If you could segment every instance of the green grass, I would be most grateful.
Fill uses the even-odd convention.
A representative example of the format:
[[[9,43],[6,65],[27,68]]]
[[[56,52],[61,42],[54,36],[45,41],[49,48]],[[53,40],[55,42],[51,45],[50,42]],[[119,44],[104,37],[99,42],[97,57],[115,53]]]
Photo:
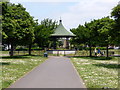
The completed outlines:
[[[2,77],[0,74],[0,79],[2,79],[2,87],[1,86],[0,84],[0,88],[7,88],[8,87],[17,80],[28,72],[30,71],[37,66],[44,62],[47,58],[45,58],[41,56],[35,55],[30,56],[24,55],[26,56],[16,56],[12,57],[6,56],[2,56],[2,60],[0,62],[0,68],[2,65]]]
[[[75,56],[89,56],[90,53],[89,50],[80,50],[76,52]],[[114,52],[114,54],[120,55],[120,49],[115,50],[117,49],[109,49],[109,56],[110,55],[112,55],[110,52]],[[106,54],[106,50],[101,50],[101,52],[105,52],[104,56],[105,55],[106,57],[107,52]],[[92,56],[95,56],[94,50],[92,50]]]
[[[44,51],[42,50],[32,50],[31,53],[33,55],[39,55],[43,56]],[[14,51],[14,55],[16,56],[17,55],[28,55],[28,51]],[[9,55],[9,51],[0,51],[0,56],[8,56]]]
[[[119,65],[118,67],[118,59],[120,59],[120,57],[111,57],[106,59],[106,57],[76,57],[76,58],[74,57],[72,58],[71,59],[71,60],[76,68],[79,74],[83,80],[87,88],[101,88],[105,87],[112,88],[117,88],[118,86],[118,70],[120,67]]]
[[[0,51],[0,56],[5,56],[9,55],[9,51]]]

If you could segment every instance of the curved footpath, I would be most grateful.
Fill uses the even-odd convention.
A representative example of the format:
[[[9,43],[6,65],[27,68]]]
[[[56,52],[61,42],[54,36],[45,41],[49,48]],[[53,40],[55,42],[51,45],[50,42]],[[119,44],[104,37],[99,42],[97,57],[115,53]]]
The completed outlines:
[[[85,85],[84,85],[82,80],[77,73],[75,69],[71,63],[69,58],[65,57],[60,57],[52,56],[47,60],[32,71],[20,79],[18,80],[8,88],[86,88]]]

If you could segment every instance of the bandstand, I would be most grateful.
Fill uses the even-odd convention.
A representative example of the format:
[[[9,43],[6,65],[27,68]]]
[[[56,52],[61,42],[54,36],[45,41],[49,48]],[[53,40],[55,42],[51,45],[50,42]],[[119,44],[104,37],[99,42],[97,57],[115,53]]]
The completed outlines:
[[[54,43],[53,47],[55,51],[56,47],[56,43],[57,39],[61,39],[64,38],[63,47],[63,48],[68,49],[69,49],[70,43],[69,42],[69,38],[74,37],[76,36],[71,32],[70,32],[64,28],[63,23],[62,25],[62,20],[60,20],[59,23],[58,27],[56,28],[53,34],[51,34],[51,38],[53,38],[54,42]]]

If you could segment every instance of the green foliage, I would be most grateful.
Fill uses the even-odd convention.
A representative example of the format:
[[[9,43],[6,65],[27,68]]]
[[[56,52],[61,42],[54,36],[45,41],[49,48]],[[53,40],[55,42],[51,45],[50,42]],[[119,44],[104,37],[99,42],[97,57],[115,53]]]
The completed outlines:
[[[114,11],[111,12],[111,16],[113,16],[116,20],[120,19],[120,5],[115,6],[112,10]]]
[[[2,2],[2,30],[3,34],[2,32],[3,38],[2,36],[3,42],[1,43],[6,44],[11,44],[11,48],[10,52],[11,51],[10,55],[13,56],[13,51],[15,48],[15,46],[20,45],[31,45],[35,38],[34,37],[34,27],[36,24],[35,19],[34,21],[32,16],[30,16],[30,15],[26,10],[21,4],[14,4],[7,2]]]
[[[15,4],[4,2],[2,4],[2,25],[3,43],[8,43],[6,44],[10,43],[11,45],[11,43],[15,45],[19,44],[23,44],[23,45],[33,42],[34,38],[34,22],[33,17],[31,17],[24,7],[20,4],[15,5],[17,4]]]
[[[88,40],[90,36],[89,34],[89,30],[84,27],[86,26],[80,25],[79,24],[78,28],[74,29],[76,28],[69,30],[76,35],[76,37],[72,39],[71,43],[74,44],[78,45],[82,43],[86,43]]]
[[[39,46],[40,47],[47,47],[50,45],[48,44],[52,42],[50,40],[50,36],[54,31],[54,30],[57,26],[56,22],[57,23],[58,22],[51,20],[53,19],[47,19],[49,18],[43,20],[43,22],[42,20],[40,24],[35,27],[35,41]]]
[[[88,23],[85,23],[84,27],[83,25],[79,25],[76,29],[71,29],[71,30],[76,36],[75,40],[74,38],[73,40],[74,44],[75,42],[79,44],[83,43],[85,44],[89,44],[89,43],[93,45],[100,45],[104,46],[110,43],[111,36],[110,35],[112,28],[113,30],[112,25],[114,24],[114,20],[109,18],[110,17],[104,17],[104,18],[96,20],[94,20]]]
[[[77,43],[78,45],[83,44],[89,45],[90,49],[89,47],[90,52],[90,56],[92,56],[92,48],[90,47],[95,46],[99,46],[97,45],[102,46],[107,46],[107,48],[109,44],[112,44],[111,38],[110,34],[111,35],[113,29],[112,25],[114,24],[114,20],[109,18],[110,17],[104,17],[104,18],[96,20],[94,20],[88,23],[87,24],[86,22],[84,26],[80,25],[79,25],[77,29],[70,30],[76,35],[76,38],[72,40],[74,41],[71,41],[75,43],[73,44]],[[107,58],[108,56],[108,47],[107,49]]]
[[[92,47],[92,50],[96,49],[94,48],[98,49],[99,48],[101,50],[106,50],[106,47]],[[84,49],[88,50],[91,48],[87,47]]]
[[[113,26],[114,29],[112,30],[113,34],[111,34],[112,40],[114,43],[120,45],[120,4],[114,7],[112,13],[111,11],[111,16],[114,17],[115,21],[115,24]]]
[[[98,49],[99,48],[101,50],[106,50],[106,47],[91,47],[92,50],[96,49],[94,48]],[[78,47],[79,50],[90,50],[90,47]]]
[[[96,20],[96,30],[98,34],[96,38],[98,39],[94,40],[100,45],[104,45],[105,46],[109,44],[110,43],[112,42],[110,41],[111,37],[110,34],[113,28],[112,27],[113,23],[114,25],[114,20],[109,18],[110,17],[106,17],[101,19]]]

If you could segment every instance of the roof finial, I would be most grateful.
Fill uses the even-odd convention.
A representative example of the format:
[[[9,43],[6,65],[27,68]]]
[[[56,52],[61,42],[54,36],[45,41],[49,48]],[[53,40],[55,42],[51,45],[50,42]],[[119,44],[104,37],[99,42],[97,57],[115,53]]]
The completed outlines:
[[[60,18],[60,24],[62,21],[60,16]]]

